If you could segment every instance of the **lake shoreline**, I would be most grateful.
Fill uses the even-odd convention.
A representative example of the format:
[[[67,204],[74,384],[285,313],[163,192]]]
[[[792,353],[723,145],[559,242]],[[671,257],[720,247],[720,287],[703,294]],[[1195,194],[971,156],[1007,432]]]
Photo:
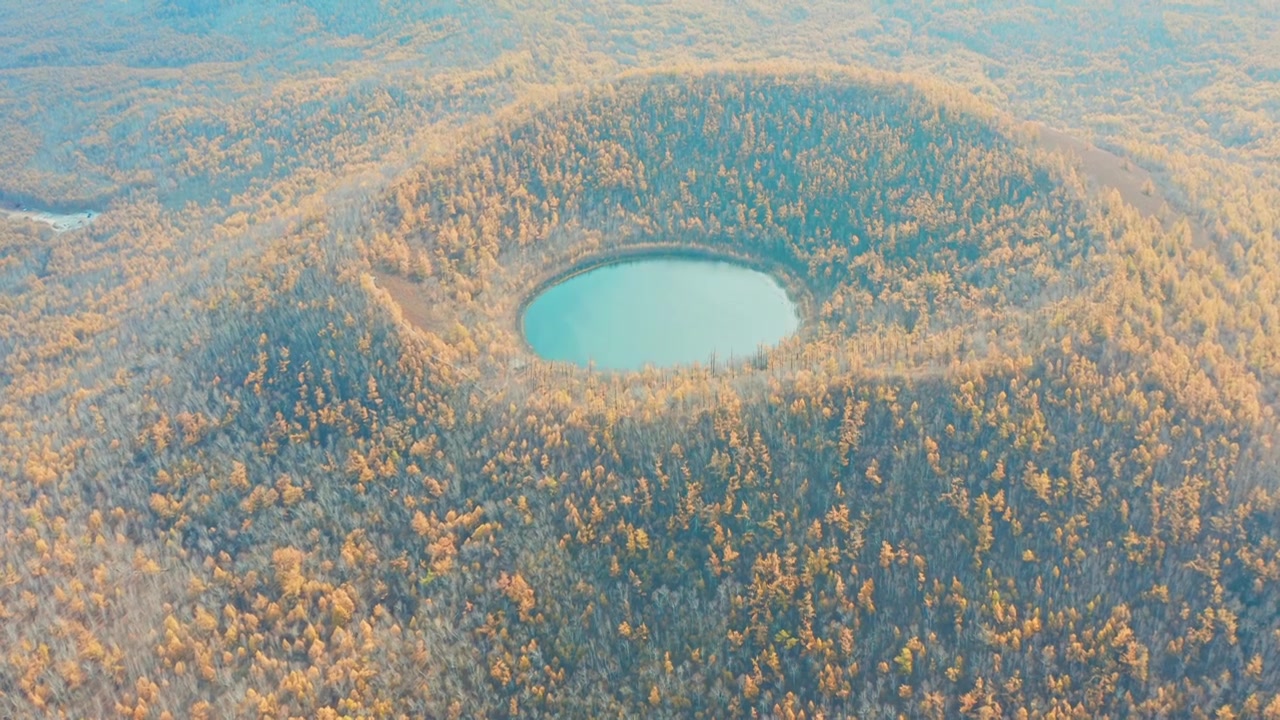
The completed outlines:
[[[523,315],[525,339],[539,357],[548,362],[571,362],[585,368],[634,372],[648,365],[658,368],[719,364],[723,360],[758,358],[795,332],[801,319],[782,283],[773,275],[740,263],[714,259],[646,255],[640,260],[605,264],[551,285],[532,300]]]
[[[515,309],[512,325],[524,353],[539,362],[552,362],[541,357],[528,341],[525,324],[525,319],[529,305],[550,288],[576,277],[603,267],[653,260],[670,259],[702,260],[712,262],[722,262],[764,273],[777,282],[794,308],[798,323],[793,335],[802,336],[812,328],[815,304],[811,289],[780,262],[753,255],[736,254],[719,248],[700,245],[657,243],[646,243],[613,248],[590,254],[563,267],[539,275],[529,285]],[[623,370],[595,369],[603,373],[628,373],[637,371]]]

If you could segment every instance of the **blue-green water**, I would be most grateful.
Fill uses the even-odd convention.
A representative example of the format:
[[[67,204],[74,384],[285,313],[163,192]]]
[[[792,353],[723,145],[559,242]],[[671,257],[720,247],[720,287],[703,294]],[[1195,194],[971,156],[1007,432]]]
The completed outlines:
[[[647,365],[662,366],[707,362],[714,353],[719,361],[752,356],[760,346],[774,344],[797,329],[798,318],[794,305],[776,279],[755,270],[726,262],[683,258],[657,258],[606,265],[572,277],[544,291],[527,306],[523,325],[529,345],[544,359],[564,361],[606,369],[635,370]]]

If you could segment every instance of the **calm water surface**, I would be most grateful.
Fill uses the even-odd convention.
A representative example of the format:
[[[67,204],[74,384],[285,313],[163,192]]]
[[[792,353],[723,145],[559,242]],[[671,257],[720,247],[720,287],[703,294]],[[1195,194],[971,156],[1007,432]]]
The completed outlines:
[[[544,291],[528,305],[524,319],[526,338],[536,353],[545,359],[572,362],[585,366],[592,361],[597,368],[632,370],[648,365],[667,366],[707,361],[714,353],[719,360],[753,355],[760,345],[772,345],[796,330],[799,322],[794,305],[778,282],[767,274],[727,262],[681,258],[655,258],[603,266],[573,277]]]

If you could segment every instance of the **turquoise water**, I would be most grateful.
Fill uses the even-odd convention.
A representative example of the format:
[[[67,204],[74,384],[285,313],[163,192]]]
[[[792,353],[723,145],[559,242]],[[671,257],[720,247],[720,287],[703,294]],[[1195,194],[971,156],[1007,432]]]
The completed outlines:
[[[719,361],[752,356],[760,346],[774,344],[797,329],[798,318],[795,306],[775,278],[761,272],[728,262],[682,258],[657,258],[606,265],[574,276],[544,291],[527,306],[523,325],[528,343],[543,359],[572,362],[604,369],[635,370],[647,365],[662,367],[708,361],[714,352]]]

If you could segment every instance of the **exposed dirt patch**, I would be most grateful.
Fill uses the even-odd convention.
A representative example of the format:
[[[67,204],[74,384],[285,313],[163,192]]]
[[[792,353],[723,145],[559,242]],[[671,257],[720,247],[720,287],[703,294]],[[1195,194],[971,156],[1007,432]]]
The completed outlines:
[[[4,206],[0,206],[0,216],[16,220],[26,220],[43,223],[52,227],[55,232],[64,232],[84,227],[91,223],[94,218],[98,213],[94,211],[83,211],[71,213],[57,213],[39,210],[30,209],[14,204]]]
[[[374,270],[373,275],[378,286],[386,290],[394,301],[399,305],[404,319],[416,327],[426,329],[438,327],[439,315],[427,300],[427,294],[417,282],[398,275]]]
[[[1116,190],[1124,201],[1145,215],[1160,220],[1167,229],[1183,217],[1170,203],[1150,172],[1123,157],[1056,129],[1037,124],[1038,144],[1045,149],[1079,158],[1084,172],[1099,188]],[[1208,233],[1200,223],[1193,219],[1190,223],[1194,241],[1202,246],[1208,243]]]

